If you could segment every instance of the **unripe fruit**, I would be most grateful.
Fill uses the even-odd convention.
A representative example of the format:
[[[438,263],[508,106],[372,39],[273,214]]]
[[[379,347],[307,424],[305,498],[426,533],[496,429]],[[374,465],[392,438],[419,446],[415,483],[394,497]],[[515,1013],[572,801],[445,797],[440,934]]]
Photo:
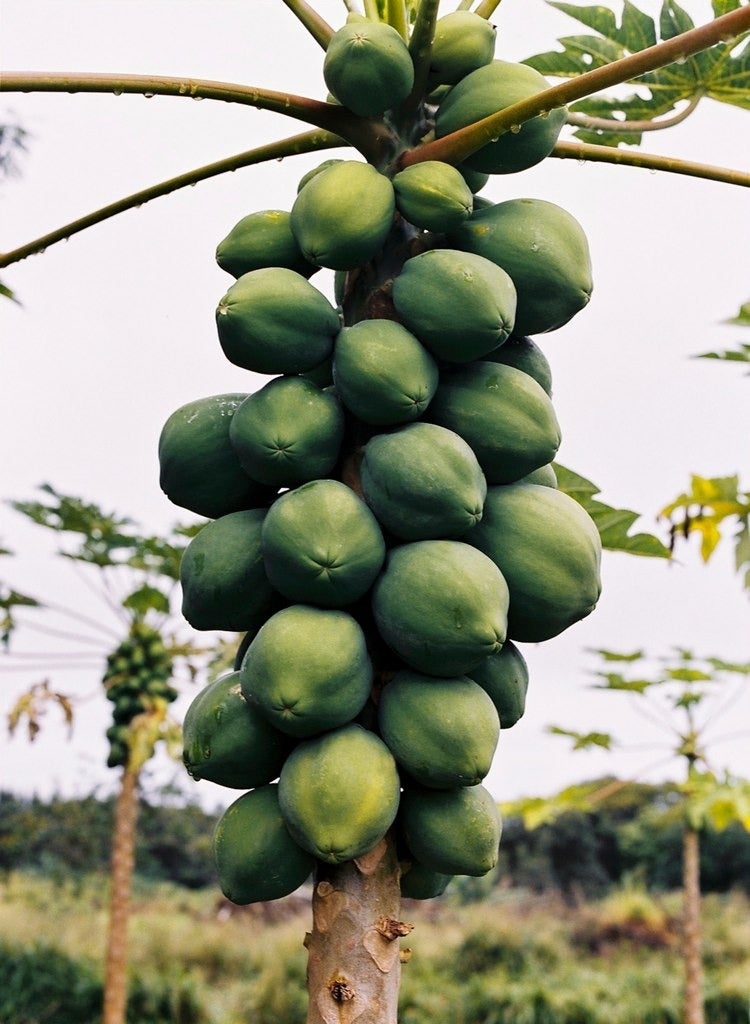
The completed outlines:
[[[408,97],[414,82],[414,69],[407,45],[397,31],[388,24],[358,20],[349,23],[334,33],[327,47],[323,68],[323,74],[327,86],[339,102],[358,115],[365,117],[376,115],[397,106]]]
[[[267,267],[285,267],[308,277],[318,269],[305,260],[291,231],[289,211],[268,210],[250,214],[238,222],[230,232],[219,244],[216,251],[216,260],[221,268],[237,278],[250,271]]]
[[[497,862],[501,830],[501,820],[495,801],[482,785],[445,790],[406,789],[402,795],[400,820],[409,849],[424,866],[440,873],[480,876],[491,870]]]
[[[438,161],[423,161],[405,168],[394,176],[393,181],[397,208],[404,218],[417,227],[434,232],[447,232],[457,227],[469,217],[473,207],[472,192],[461,173],[454,166]]]
[[[470,11],[455,11],[438,19],[436,23],[431,56],[429,76],[430,85],[446,84],[453,85],[475,70],[491,62],[494,54],[496,37],[496,29],[486,19]]]

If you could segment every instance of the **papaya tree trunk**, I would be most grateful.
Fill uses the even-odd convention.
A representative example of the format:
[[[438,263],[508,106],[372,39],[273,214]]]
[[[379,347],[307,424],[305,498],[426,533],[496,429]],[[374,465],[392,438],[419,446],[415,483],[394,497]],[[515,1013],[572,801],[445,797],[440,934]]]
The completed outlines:
[[[683,914],[684,922],[683,949],[685,980],[684,1007],[684,1024],[704,1024],[700,908],[701,900],[700,887],[699,832],[686,824],[683,835]]]
[[[106,952],[102,1024],[125,1024],[127,1004],[127,932],[130,909],[138,803],[137,788],[139,772],[126,766],[123,770],[120,789],[115,807],[110,874],[110,896],[109,919]]]
[[[400,872],[394,844],[390,836],[362,858],[337,866],[321,864],[316,874],[313,898],[313,928],[304,941],[308,951],[308,984],[309,1004],[307,1024],[396,1024],[400,976],[401,955],[399,938],[409,933],[411,926],[400,921]]]

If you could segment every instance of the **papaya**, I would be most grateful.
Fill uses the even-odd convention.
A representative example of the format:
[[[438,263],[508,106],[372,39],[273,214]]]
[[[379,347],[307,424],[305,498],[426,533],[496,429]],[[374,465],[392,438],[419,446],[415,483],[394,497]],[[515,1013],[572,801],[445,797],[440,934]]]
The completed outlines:
[[[364,117],[374,116],[396,107],[408,97],[414,84],[414,69],[408,47],[399,33],[386,23],[351,21],[334,33],[326,49],[323,67],[323,74],[326,85],[337,100],[354,113]]]
[[[273,586],[289,600],[329,607],[341,607],[358,600],[369,590],[382,566],[385,556],[385,542],[376,518],[364,502],[346,485],[336,480],[320,479],[283,494],[273,505],[265,518],[262,536],[262,546],[266,572]]]
[[[593,287],[588,243],[582,227],[574,217],[556,204],[544,200],[523,198],[507,201],[478,210],[451,234],[451,243],[457,247],[484,256],[503,268],[513,280],[518,295],[515,325],[515,334],[534,335],[554,330],[564,325],[589,302]]]
[[[459,164],[457,168],[474,195],[473,202],[473,208],[476,208],[476,204],[477,198],[476,193],[480,192],[489,181],[489,174],[472,170],[464,164]]]
[[[410,667],[421,673],[443,677],[463,675],[487,656],[500,648],[505,639],[508,593],[503,576],[488,557],[476,558],[477,549],[459,541],[429,540],[410,543],[391,550],[384,570],[373,588],[372,606],[378,630],[388,646]]]
[[[183,725],[183,762],[188,772],[195,781],[203,779],[225,787],[247,789],[267,784],[278,777],[283,763],[293,746],[293,740],[273,727],[242,695],[239,672],[235,671],[218,678],[203,689],[192,701],[185,715]]]
[[[453,249],[434,249],[408,259],[393,285],[392,298],[400,319],[435,356],[450,362],[463,363],[478,359],[503,343],[513,330],[516,303],[515,289],[508,275],[488,259]]]
[[[490,557],[506,578],[510,593],[508,636],[514,641],[541,642],[554,637],[592,612],[601,591],[600,573],[601,543],[596,526],[586,511],[572,498],[563,492],[546,486],[519,483],[511,485],[489,488],[482,521],[468,536],[471,543]]]
[[[418,339],[401,324],[387,319],[363,320],[350,327],[344,327],[336,339],[333,360],[333,373],[337,394],[350,412],[366,423],[377,426],[398,424],[418,418],[425,411],[437,388],[439,376],[437,364]]]
[[[290,212],[278,210],[265,210],[250,214],[241,219],[218,245],[216,251],[216,261],[221,268],[236,278],[253,270],[269,267],[285,267],[309,278],[318,268],[305,260],[290,228]]]
[[[406,787],[402,795],[399,819],[408,847],[419,862],[429,869],[443,874],[479,876],[486,874],[496,865],[501,832],[501,818],[496,804],[490,793],[481,785],[441,790]]]
[[[455,167],[440,161],[424,161],[407,167],[397,173],[392,180],[397,208],[403,217],[416,227],[435,232],[447,232],[457,227],[468,218],[473,208],[472,192],[461,173]]]
[[[413,859],[401,876],[401,895],[406,898],[421,900],[436,898],[444,893],[454,876],[433,871]]]
[[[435,120],[436,137],[441,138],[547,89],[549,85],[541,74],[525,64],[494,60],[467,75],[450,90],[438,108]],[[491,174],[502,174],[523,171],[542,161],[550,154],[566,121],[567,114],[564,107],[558,107],[548,112],[546,116],[538,116],[523,123],[517,131],[507,131],[465,159],[466,165],[472,169]]]
[[[351,160],[333,164],[314,176],[298,194],[291,211],[291,228],[305,258],[315,265],[336,270],[351,270],[369,261],[381,248],[391,228],[395,209],[395,196],[391,180],[367,163]]]
[[[442,789],[480,784],[489,771],[498,741],[500,725],[494,703],[482,687],[467,677],[441,679],[402,670],[382,689],[378,711],[379,732],[398,764],[417,782],[425,787]]]
[[[221,890],[232,903],[243,905],[281,898],[299,888],[311,874],[315,865],[314,857],[299,847],[291,837],[279,809],[278,786],[271,784],[256,789],[239,797],[223,813],[216,827],[213,838],[214,858]]]
[[[252,478],[277,487],[292,487],[330,474],[337,463],[344,433],[344,416],[339,401],[303,377],[289,376],[274,379],[241,403],[232,419],[229,436],[241,465]]]
[[[243,368],[263,374],[288,374],[308,371],[317,366],[331,354],[334,340],[340,328],[338,313],[323,294],[301,275],[287,268],[271,267],[252,271],[240,277],[220,300],[215,314],[220,343],[225,355],[230,362]]]
[[[366,501],[381,524],[396,537],[405,540],[421,540],[459,537],[481,519],[487,484],[474,452],[464,440],[452,431],[431,423],[417,422],[389,433],[374,436],[365,447],[360,470],[362,490]]]
[[[528,374],[536,380],[550,398],[552,394],[552,377],[550,364],[539,346],[531,338],[512,335],[503,345],[494,350],[485,357],[486,361],[502,363],[516,368]]]
[[[560,430],[551,401],[540,385],[529,375],[511,366],[487,361],[479,361],[444,375],[428,411],[428,419],[458,433],[473,449],[489,484],[511,483],[537,468],[552,461],[560,444]]]
[[[286,825],[297,843],[324,862],[335,864],[355,859],[370,851],[385,835],[395,819],[399,804],[400,784],[395,760],[380,738],[355,723],[298,744],[284,764],[279,781],[279,802]]]
[[[497,711],[501,729],[511,728],[524,715],[529,678],[528,668],[525,659],[517,647],[510,641],[506,641],[501,650],[487,658],[472,670],[470,676],[490,697]]]
[[[296,738],[312,736],[325,730],[333,729],[350,721],[362,710],[369,695],[372,679],[372,669],[362,629],[351,615],[340,610],[320,609],[305,605],[292,605],[271,616],[260,629],[245,654],[240,672],[242,693],[278,730]]]
[[[208,518],[216,518],[236,511],[266,504],[273,492],[259,482],[251,480],[243,470],[229,439],[229,426],[234,413],[247,394],[229,393],[199,399],[182,406],[169,416],[161,432],[158,445],[161,489],[174,504]]]
[[[332,158],[324,161],[320,164],[306,172],[299,181],[297,187],[297,195],[308,182],[318,174],[334,164],[338,164],[344,161],[340,158]]]
[[[255,509],[231,513],[207,524],[189,543],[182,556],[180,567],[180,579],[182,590],[182,614],[194,629],[238,631],[250,629],[259,617],[265,617],[271,608],[276,595],[265,573],[261,544],[261,532],[266,510]]]
[[[333,361],[330,356],[316,367],[299,375],[303,378],[323,389],[328,389],[333,383]]]
[[[556,473],[552,464],[542,466],[521,478],[518,483],[532,483],[550,487],[557,488],[558,484]]]
[[[428,88],[441,84],[454,85],[473,71],[490,63],[495,55],[496,29],[486,19],[471,11],[459,10],[437,18],[431,53],[428,80]]]

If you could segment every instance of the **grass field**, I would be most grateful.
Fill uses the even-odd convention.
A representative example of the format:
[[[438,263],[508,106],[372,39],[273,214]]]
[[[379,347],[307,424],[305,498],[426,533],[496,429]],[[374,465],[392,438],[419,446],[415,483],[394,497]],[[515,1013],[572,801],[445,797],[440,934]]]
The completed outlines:
[[[403,971],[400,1024],[680,1024],[679,897],[654,898],[638,888],[624,888],[601,901],[571,908],[554,896],[535,897],[516,891],[497,891],[491,900],[461,906],[452,898],[405,905],[403,916],[416,926],[408,941],[413,956]],[[302,1024],[305,1018],[305,952],[302,945],[310,910],[301,899],[233,911],[211,891],[191,892],[174,886],[137,884],[130,933],[133,996],[129,1017],[133,1024]],[[106,926],[106,883],[98,877],[61,885],[40,877],[13,874],[0,883],[0,1020],[5,1024],[97,1024],[101,994],[101,964]],[[750,905],[745,897],[734,894],[704,900],[707,1024],[750,1024]]]

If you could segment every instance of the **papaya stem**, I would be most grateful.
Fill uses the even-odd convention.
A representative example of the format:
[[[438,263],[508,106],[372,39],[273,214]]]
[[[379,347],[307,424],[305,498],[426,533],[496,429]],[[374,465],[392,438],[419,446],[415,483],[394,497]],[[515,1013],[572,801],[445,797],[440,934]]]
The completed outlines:
[[[414,110],[425,91],[429,71],[432,48],[439,6],[439,0],[423,0],[419,7],[409,46],[415,73],[414,85],[411,93],[405,102],[403,108],[406,113]]]
[[[326,49],[334,32],[333,28],[323,19],[321,15],[304,0],[282,0],[324,50]]]
[[[511,128],[545,112],[635,78],[706,49],[720,42],[730,40],[750,28],[750,6],[743,6],[704,25],[547,89],[441,138],[422,145],[404,154],[402,161],[403,166],[427,160],[439,160],[457,164]]]
[[[607,146],[570,142],[558,142],[550,156],[566,159],[575,159],[581,161],[602,162],[658,170],[747,187],[750,187],[750,173],[742,171],[652,154],[615,148]]]
[[[458,11],[470,10],[473,2],[473,0],[461,0],[456,9]]]
[[[695,110],[704,93],[699,92],[692,97],[686,107],[673,115],[660,119],[649,119],[629,121],[603,117],[596,117],[573,111],[568,112],[567,123],[577,127],[595,131],[616,132],[642,132],[659,130],[673,126],[682,122]]]
[[[86,92],[116,94],[165,95],[192,98],[204,98],[247,105],[283,114],[335,133],[359,150],[368,159],[377,160],[381,145],[388,132],[381,122],[360,118],[340,106],[301,96],[232,83],[189,78],[91,73],[12,72],[4,74],[0,84],[0,92]]]
[[[387,10],[388,22],[401,36],[408,43],[408,33],[405,0],[387,0]]]
[[[339,137],[323,131],[315,131],[305,133],[252,149],[189,171],[139,191],[81,217],[16,249],[0,255],[0,267],[6,267],[90,227],[127,210],[138,207],[151,200],[212,177],[248,166],[293,155],[338,147],[346,144]]]
[[[475,11],[476,14],[486,19],[489,19],[500,4],[502,0],[483,0],[477,7]]]
[[[370,20],[376,22],[380,22],[380,17],[378,9],[377,0],[364,0],[365,16]]]

